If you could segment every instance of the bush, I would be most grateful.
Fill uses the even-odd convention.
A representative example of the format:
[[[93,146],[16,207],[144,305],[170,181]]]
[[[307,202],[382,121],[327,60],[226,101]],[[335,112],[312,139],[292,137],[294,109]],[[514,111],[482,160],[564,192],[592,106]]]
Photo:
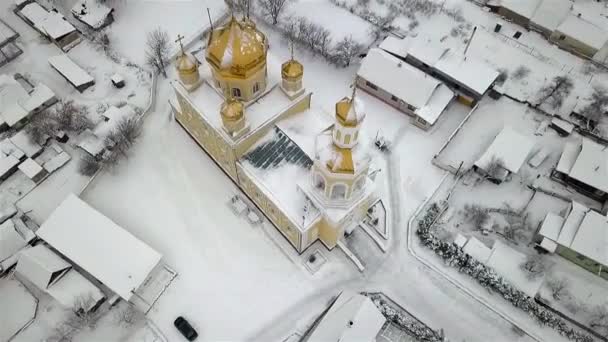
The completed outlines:
[[[537,254],[527,255],[526,261],[525,259],[520,265],[520,269],[526,273],[526,277],[530,280],[537,279],[544,275],[547,270],[548,266],[546,259],[543,255]]]
[[[81,159],[79,167],[79,173],[85,176],[90,177],[94,175],[100,168],[101,167],[101,163],[95,158],[87,154],[86,154],[84,158]]]
[[[464,207],[464,216],[466,220],[472,224],[475,229],[482,229],[487,222],[489,221],[490,217],[487,209],[482,207],[477,204],[466,204]]]

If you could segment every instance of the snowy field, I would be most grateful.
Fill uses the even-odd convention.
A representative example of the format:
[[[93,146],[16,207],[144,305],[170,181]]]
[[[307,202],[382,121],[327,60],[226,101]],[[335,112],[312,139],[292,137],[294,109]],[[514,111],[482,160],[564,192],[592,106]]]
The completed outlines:
[[[19,281],[7,277],[0,280],[0,301],[2,308],[0,311],[0,340],[4,342],[8,340],[28,323],[35,316],[37,305],[36,300]]]

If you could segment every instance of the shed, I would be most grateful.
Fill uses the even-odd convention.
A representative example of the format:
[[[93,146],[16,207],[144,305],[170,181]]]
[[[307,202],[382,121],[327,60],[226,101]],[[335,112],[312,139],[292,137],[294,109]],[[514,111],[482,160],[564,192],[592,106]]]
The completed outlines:
[[[605,30],[582,18],[570,13],[566,18],[556,29],[551,36],[551,41],[557,44],[561,47],[578,55],[591,58],[608,42],[608,34]]]
[[[4,181],[5,180],[17,170],[18,165],[20,161],[12,155],[4,156],[0,156],[0,181]]]
[[[568,0],[543,0],[537,8],[530,20],[530,28],[539,32],[548,38],[551,34],[566,18],[570,13],[572,9],[572,2]]]
[[[0,224],[0,265],[7,259],[11,257],[27,245],[28,241],[16,230],[14,222],[11,220],[6,220],[4,223]],[[0,268],[0,274],[3,272]],[[3,264],[2,268],[5,268]]]
[[[90,75],[79,66],[75,63],[66,55],[62,54],[63,55],[59,55],[51,57],[48,60],[51,66],[58,72],[73,86],[80,92],[82,92],[91,86],[95,84],[94,78]]]
[[[26,249],[20,252],[19,259],[16,270],[17,274],[35,285],[40,289],[45,290],[50,286],[56,282],[66,273],[71,269],[71,265],[43,244],[39,244],[31,248]]]
[[[517,173],[532,151],[535,145],[534,139],[523,135],[514,130],[511,126],[504,127],[484,153],[474,164],[475,168],[486,171],[493,159],[500,161],[501,167],[513,173]]]
[[[63,151],[58,154],[43,164],[43,168],[49,173],[51,173],[55,171],[64,165],[71,160],[71,157],[67,152]]]
[[[562,136],[566,136],[570,135],[573,131],[574,130],[574,126],[573,124],[569,122],[556,117],[554,117],[551,121],[550,127],[556,130],[559,135]]]
[[[13,136],[8,139],[29,158],[34,158],[38,156],[43,151],[43,147],[34,141],[30,137],[25,130],[22,130]]]
[[[48,11],[35,2],[31,2],[22,7],[17,13],[23,19],[43,35],[47,37],[63,50],[66,51],[79,42],[80,38],[77,30],[55,9]]]
[[[608,152],[605,146],[599,144],[587,138],[583,138],[568,141],[565,146],[555,171],[557,176],[587,195],[599,199],[603,199],[608,197]]]
[[[55,210],[37,231],[38,236],[44,240],[56,250],[124,299],[129,300],[141,285],[142,286],[152,271],[161,262],[161,255],[146,244],[91,207],[75,195],[70,194]]]
[[[117,88],[123,88],[125,84],[125,81],[123,76],[119,74],[114,74],[113,76],[112,74],[111,80],[112,84]]]
[[[314,329],[307,340],[313,342],[340,341],[351,341],[370,342],[375,341],[377,335],[386,321],[385,317],[381,313],[371,300],[367,297],[359,294],[343,291],[328,310],[323,316],[318,324]]]
[[[46,172],[37,162],[30,158],[28,158],[18,166],[18,169],[22,171],[26,176],[36,183],[40,181],[46,174]]]
[[[94,30],[98,30],[112,23],[113,19],[113,8],[109,7],[104,4],[94,0],[77,0],[71,10],[73,16]]]

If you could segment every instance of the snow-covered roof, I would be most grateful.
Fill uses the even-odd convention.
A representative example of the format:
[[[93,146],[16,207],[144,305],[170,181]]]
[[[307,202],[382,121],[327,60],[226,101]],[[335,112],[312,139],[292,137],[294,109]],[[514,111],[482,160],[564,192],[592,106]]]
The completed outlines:
[[[561,33],[587,45],[597,50],[600,50],[608,40],[608,32],[601,28],[577,16],[571,14],[567,16],[565,20],[557,27],[556,31],[561,32]]]
[[[7,138],[1,141],[0,142],[0,157],[5,156],[12,155],[16,158],[20,160],[25,156],[25,153],[12,143],[9,138]]]
[[[62,166],[66,164],[70,159],[71,161],[71,157],[67,152],[63,151],[58,154],[49,160],[44,163],[43,166],[46,171],[50,173],[53,172],[58,169]]]
[[[482,242],[475,237],[471,236],[463,247],[463,251],[471,256],[481,263],[486,264],[490,257],[491,253],[491,249]]]
[[[55,93],[48,87],[44,83],[39,83],[33,90],[29,95],[28,99],[21,103],[25,110],[30,112],[55,98]]]
[[[59,39],[68,34],[77,30],[62,16],[62,15],[54,11],[47,11],[36,2],[32,2],[32,3],[25,5],[21,11],[21,14],[34,24],[37,29],[55,39]]]
[[[437,80],[427,75],[423,72],[412,66],[395,58],[383,50],[372,48],[362,62],[357,74],[364,79],[376,85],[391,94],[411,105],[417,108],[422,108],[428,103],[434,91],[442,83]]]
[[[318,134],[330,127],[334,122],[329,114],[320,108],[311,108],[304,111],[279,120],[275,125],[282,131],[294,142],[301,148],[303,152],[307,154],[309,158],[313,159],[315,155],[315,140]]]
[[[573,132],[575,125],[565,120],[561,119],[557,117],[555,117],[551,120],[551,124],[567,133],[567,134],[571,134]]]
[[[389,35],[382,41],[378,47],[383,50],[390,53],[400,57],[405,57],[407,54],[406,48],[403,39],[395,37],[396,36]]]
[[[608,265],[608,224],[607,217],[592,210],[589,210],[585,216],[570,246],[571,249],[603,265]]]
[[[530,20],[534,24],[546,30],[553,31],[559,26],[572,10],[572,2],[568,0],[542,0]]]
[[[0,18],[0,46],[4,45],[7,42],[14,40],[18,35],[14,30],[3,21]]]
[[[333,164],[336,168],[335,172],[342,164],[344,156],[345,157],[342,150],[334,144],[332,129],[327,129],[316,137],[315,146],[316,149],[315,154],[317,160],[324,165]],[[348,172],[356,174],[368,167],[371,161],[371,142],[364,129],[360,129],[357,144],[349,150],[349,154],[345,156],[351,159],[348,163],[352,164],[352,169]]]
[[[66,308],[72,309],[76,303],[90,305],[84,310],[91,310],[104,296],[100,289],[79,273],[75,269],[71,269],[56,283],[45,290],[49,294],[63,306]]]
[[[572,178],[604,192],[608,192],[608,151],[606,150],[606,146],[601,145],[587,138],[583,138],[581,151],[578,155],[574,164],[567,175]]]
[[[582,147],[582,142],[580,138],[568,140],[565,144],[557,166],[556,167],[556,171],[563,173],[567,175],[575,164],[579,154],[580,154]]]
[[[573,201],[569,212],[561,229],[558,237],[557,242],[561,245],[568,247],[571,245],[573,240],[576,235],[579,228],[586,214],[590,209],[577,202]]]
[[[19,234],[15,228],[15,223],[11,220],[6,220],[4,223],[0,224],[0,262],[1,262],[12,256],[27,245],[26,240]]]
[[[463,248],[466,243],[467,243],[468,239],[463,235],[459,233],[457,233],[457,234],[453,242],[453,243],[461,248]]]
[[[4,74],[0,75],[0,115],[10,128],[43,104],[55,97],[55,95],[48,87],[41,83],[36,86],[31,94],[30,94],[14,79]]]
[[[19,259],[16,271],[20,276],[24,277],[41,289],[46,289],[50,284],[53,279],[53,273],[58,272],[64,272],[72,267],[70,264],[43,244],[38,244],[36,246],[22,250],[19,254]]]
[[[493,157],[502,162],[500,166],[513,173],[517,173],[532,151],[535,145],[534,139],[517,132],[510,126],[504,127],[484,153],[474,164],[485,171]]]
[[[483,95],[494,82],[500,73],[492,67],[485,63],[472,57],[465,57],[458,53],[452,51],[448,51],[433,65],[434,69],[481,95]]]
[[[105,148],[104,141],[101,139],[89,129],[84,130],[78,137],[79,143],[76,145],[81,148],[85,151],[94,156],[99,155]]]
[[[30,158],[28,158],[18,166],[18,169],[22,171],[28,178],[33,179],[40,175],[44,170],[37,162]]]
[[[123,82],[124,82],[124,77],[121,75],[117,73],[111,76],[111,81],[117,84]]]
[[[455,96],[454,92],[447,87],[443,84],[440,84],[435,90],[426,105],[420,108],[415,111],[416,115],[423,119],[431,125],[435,123],[439,117]]]
[[[543,277],[536,279],[530,280],[524,273],[520,271],[520,265],[527,259],[526,255],[498,240],[494,242],[491,255],[486,265],[492,268],[501,276],[516,287],[531,297],[534,297],[538,291],[543,281]]]
[[[100,28],[104,23],[107,17],[112,13],[113,9],[110,7],[104,5],[104,4],[94,0],[78,0],[74,5],[71,10],[74,16],[83,22],[95,29]]]
[[[66,78],[76,87],[89,83],[94,81],[93,77],[90,75],[79,66],[75,63],[65,54],[49,57],[48,61],[54,68]]]
[[[543,0],[501,0],[501,7],[509,10],[525,18],[530,19],[534,14],[536,10],[542,1]]]
[[[539,234],[554,241],[557,241],[561,229],[563,225],[565,220],[560,216],[551,212],[549,212],[543,221],[539,230]]]
[[[54,248],[101,282],[124,299],[129,300],[137,288],[141,286],[150,273],[159,263],[162,256],[143,242],[71,193],[54,211],[38,230],[37,234]]]
[[[0,156],[0,178],[5,176],[10,172],[19,164],[19,160],[12,155],[7,155],[9,156]]]
[[[24,152],[26,156],[31,158],[36,156],[42,151],[43,147],[34,141],[30,137],[25,130],[18,131],[18,133],[8,139],[19,149]]]
[[[308,341],[315,342],[338,341],[350,342],[359,341],[375,341],[376,337],[380,331],[386,320],[371,300],[365,296],[347,291],[340,294],[339,296],[309,336]]]
[[[104,137],[112,131],[118,124],[122,119],[134,117],[135,115],[135,111],[132,106],[127,104],[121,107],[111,106],[101,115],[109,120],[106,122],[102,122],[95,127],[93,131],[94,134],[99,137]]]
[[[297,188],[295,180],[309,178],[309,170],[313,163],[309,156],[279,128],[276,126],[262,138],[245,154],[240,162],[246,172],[250,174],[260,189],[265,192],[266,196],[272,200],[274,205],[282,209],[300,231],[304,231],[310,227],[320,215],[318,208],[308,200],[304,193]],[[286,184],[294,184],[291,188]]]

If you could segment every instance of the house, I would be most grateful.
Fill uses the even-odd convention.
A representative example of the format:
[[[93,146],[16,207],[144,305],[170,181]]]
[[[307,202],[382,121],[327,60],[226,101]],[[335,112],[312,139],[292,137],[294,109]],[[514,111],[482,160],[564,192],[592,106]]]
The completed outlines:
[[[11,218],[0,225],[0,276],[17,263],[17,253],[28,245],[33,240],[34,235],[23,223],[20,219],[13,220]]]
[[[93,30],[99,30],[114,22],[113,13],[114,9],[105,5],[106,4],[93,0],[77,0],[71,10],[73,16]]]
[[[500,73],[485,63],[447,48],[441,47],[441,42],[424,36],[400,38],[389,36],[378,46],[383,50],[419,69],[433,77],[441,81],[457,94],[457,99],[462,103],[473,107],[492,86]]]
[[[9,177],[16,171],[20,161],[12,155],[5,156],[0,154],[0,181],[4,181],[5,180]]]
[[[4,65],[13,60],[23,53],[23,52],[15,43],[16,40],[20,35],[5,22],[0,19],[0,67]]]
[[[376,337],[380,332],[387,319],[380,312],[373,302],[367,297],[360,294],[349,292],[342,292],[333,303],[329,309],[321,318],[308,337],[303,339],[303,341],[310,342],[371,342],[376,341]]]
[[[18,169],[22,171],[25,175],[33,181],[37,183],[45,177],[47,173],[45,169],[40,166],[37,162],[30,158],[28,158],[18,166]]]
[[[534,15],[537,9],[544,0],[500,0],[497,9],[498,14],[515,23],[524,27],[528,27],[531,19]]]
[[[77,146],[92,156],[95,157],[101,156],[105,150],[104,140],[99,137],[92,131],[89,129],[84,130],[77,138],[79,142],[78,142]]]
[[[10,136],[9,140],[16,148],[24,153],[27,157],[31,158],[35,158],[42,153],[43,147],[31,139],[31,138],[25,130],[21,130],[11,137]]]
[[[32,2],[25,5],[15,13],[18,15],[31,26],[44,36],[49,39],[61,49],[66,52],[79,43],[81,39],[78,31],[55,9],[48,11],[36,2]]]
[[[95,81],[92,76],[91,76],[79,66],[75,63],[66,55],[62,54],[63,55],[59,55],[51,57],[48,60],[51,66],[58,72],[74,87],[81,93],[85,90],[91,86],[95,84]]]
[[[77,308],[87,311],[93,311],[104,301],[105,297],[101,291],[92,283],[75,270],[70,263],[66,261],[44,244],[39,244],[33,247],[22,250],[19,254],[16,270],[17,277],[29,285],[33,285],[50,295],[66,308],[74,308],[75,305],[83,304],[87,306],[83,308]]]
[[[605,46],[608,41],[608,32],[592,23],[576,15],[570,14],[566,18],[555,30],[550,36],[550,40],[561,48],[582,57],[591,59]]]
[[[103,284],[114,293],[127,301],[131,300],[144,285],[153,271],[160,263],[162,256],[146,244],[91,207],[75,195],[70,194],[53,212],[37,231],[37,235],[47,243],[55,250],[80,268]]]
[[[71,156],[66,152],[65,151],[61,151],[55,156],[50,159],[43,164],[43,168],[45,169],[47,173],[51,173],[55,171],[64,165],[71,160]]]
[[[37,113],[47,108],[57,102],[55,94],[45,85],[41,83],[36,86],[28,93],[19,82],[3,73],[0,77],[0,122],[0,126],[7,128],[18,128],[24,125],[28,118]]]
[[[536,9],[529,21],[529,28],[540,33],[548,39],[557,28],[570,14],[573,8],[572,3],[568,0],[542,0]]]
[[[499,133],[483,154],[474,164],[473,169],[487,176],[497,184],[505,180],[510,173],[518,173],[520,169],[532,152],[535,145],[534,139],[521,134],[514,130],[512,127],[506,126]]]
[[[607,217],[576,202],[571,202],[564,217],[549,212],[539,226],[535,239],[538,247],[550,253],[555,253],[593,273],[608,280],[608,221]]]
[[[357,86],[403,112],[413,117],[413,123],[424,129],[428,129],[435,123],[454,97],[454,93],[446,86],[439,81],[427,75],[423,72],[380,49],[372,48],[362,62],[357,75]]]
[[[601,201],[608,199],[608,158],[608,152],[605,147],[585,137],[568,140],[565,145],[557,165],[552,173],[552,177],[562,181],[573,187],[578,191],[588,196]]]

